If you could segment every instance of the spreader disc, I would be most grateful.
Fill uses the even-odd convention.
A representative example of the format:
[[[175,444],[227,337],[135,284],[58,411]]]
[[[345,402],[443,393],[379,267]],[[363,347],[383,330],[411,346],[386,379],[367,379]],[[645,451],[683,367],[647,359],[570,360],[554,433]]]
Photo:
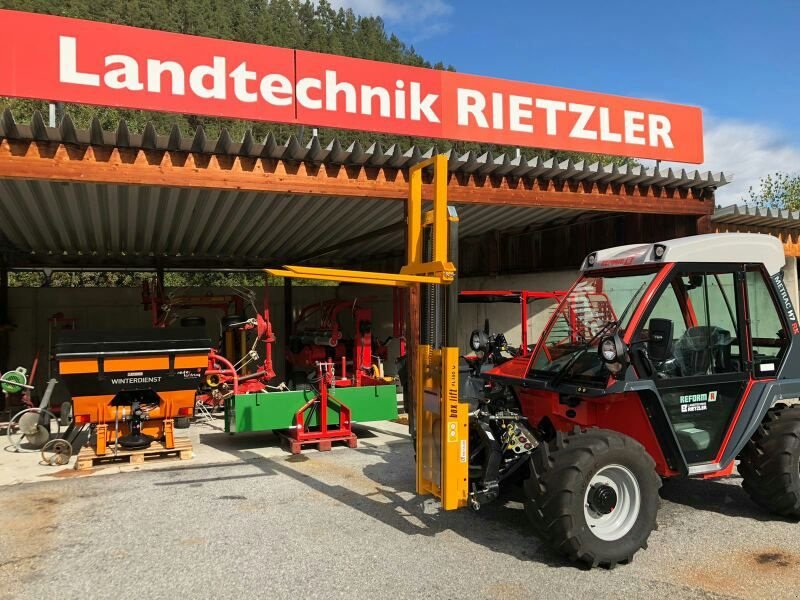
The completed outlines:
[[[143,434],[131,434],[120,437],[117,443],[123,448],[127,450],[140,450],[149,448],[155,438],[149,435]]]
[[[63,466],[69,463],[72,453],[72,445],[64,439],[56,439],[50,441],[45,444],[41,451],[43,462],[51,466]]]
[[[35,436],[40,425],[40,420],[42,419],[42,415],[37,412],[29,412],[24,414],[20,417],[17,425],[19,433],[26,436]]]
[[[26,441],[31,448],[36,449],[42,448],[50,440],[50,431],[42,425],[38,425],[35,433],[29,434],[25,434]]]

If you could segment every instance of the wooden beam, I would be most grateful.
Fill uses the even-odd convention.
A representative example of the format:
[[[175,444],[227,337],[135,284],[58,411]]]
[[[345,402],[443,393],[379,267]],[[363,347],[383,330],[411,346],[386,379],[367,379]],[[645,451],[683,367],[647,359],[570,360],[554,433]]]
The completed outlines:
[[[408,191],[407,172],[398,169],[318,165],[241,157],[223,157],[177,152],[97,147],[81,147],[45,142],[22,142],[4,139],[0,143],[0,171],[1,177],[34,180],[103,183],[213,189],[230,189],[256,192],[406,200]],[[451,202],[465,204],[490,204],[636,213],[702,215],[714,213],[713,195],[682,190],[637,186],[620,186],[519,179],[451,174],[448,184],[448,196]],[[423,199],[432,200],[432,186],[423,185]]]

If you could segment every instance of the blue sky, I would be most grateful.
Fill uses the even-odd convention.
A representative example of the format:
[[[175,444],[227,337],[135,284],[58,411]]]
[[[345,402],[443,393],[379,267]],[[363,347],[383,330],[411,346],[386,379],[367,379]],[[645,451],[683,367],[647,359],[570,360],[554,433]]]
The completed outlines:
[[[334,0],[333,5],[352,7],[357,13],[383,16],[388,28],[432,61],[443,60],[462,72],[696,105],[704,109],[706,161],[702,168],[734,174],[735,183],[718,191],[720,204],[736,203],[765,174],[776,170],[800,172],[800,0],[703,0],[654,3],[614,0],[558,2],[539,0],[498,1],[462,0]]]

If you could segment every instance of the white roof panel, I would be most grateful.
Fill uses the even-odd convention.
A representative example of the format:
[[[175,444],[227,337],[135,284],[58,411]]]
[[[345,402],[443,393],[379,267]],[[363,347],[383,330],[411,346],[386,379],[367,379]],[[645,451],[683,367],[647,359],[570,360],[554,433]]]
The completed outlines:
[[[589,271],[615,267],[621,267],[645,264],[658,264],[684,262],[693,263],[760,263],[765,265],[770,275],[777,273],[786,264],[782,243],[778,238],[764,234],[742,233],[716,233],[680,238],[652,244],[627,245],[600,250],[587,256],[582,265],[582,271]],[[656,257],[656,246],[664,247],[663,255]]]

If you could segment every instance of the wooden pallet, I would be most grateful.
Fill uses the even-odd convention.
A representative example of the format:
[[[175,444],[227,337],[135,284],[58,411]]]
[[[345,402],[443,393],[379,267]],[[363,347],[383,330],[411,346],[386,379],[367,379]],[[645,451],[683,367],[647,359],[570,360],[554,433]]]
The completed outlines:
[[[356,435],[352,434],[325,440],[317,440],[299,441],[289,435],[282,433],[278,434],[283,448],[294,455],[302,453],[303,447],[314,447],[321,452],[326,452],[331,450],[333,443],[346,443],[349,448],[357,448],[358,439]]]
[[[184,460],[192,459],[193,453],[192,441],[187,438],[175,437],[175,448],[165,448],[161,442],[153,442],[149,448],[142,450],[124,450],[120,448],[115,456],[113,446],[108,448],[106,455],[97,455],[94,448],[90,446],[83,447],[78,455],[75,466],[75,470],[87,470],[99,465],[120,463],[143,464],[146,460],[170,458]]]

